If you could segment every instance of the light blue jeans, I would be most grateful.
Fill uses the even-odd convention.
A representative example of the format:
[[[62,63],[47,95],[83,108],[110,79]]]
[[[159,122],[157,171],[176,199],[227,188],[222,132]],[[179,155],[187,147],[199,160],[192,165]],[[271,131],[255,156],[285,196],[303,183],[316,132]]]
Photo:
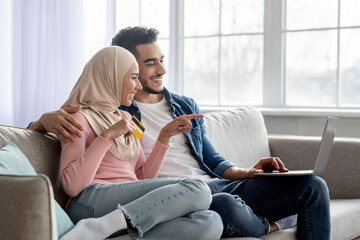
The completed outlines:
[[[208,186],[199,180],[191,179],[163,178],[112,184],[93,184],[88,186],[84,191],[71,201],[68,212],[71,219],[75,223],[82,219],[93,217],[101,217],[111,212],[117,208],[121,209],[129,219],[128,230],[131,236],[138,239],[154,239],[158,240],[165,239],[181,239],[194,240],[207,239],[211,240],[220,239],[223,229],[223,224],[220,216],[215,212],[208,209],[212,200],[211,194]]]

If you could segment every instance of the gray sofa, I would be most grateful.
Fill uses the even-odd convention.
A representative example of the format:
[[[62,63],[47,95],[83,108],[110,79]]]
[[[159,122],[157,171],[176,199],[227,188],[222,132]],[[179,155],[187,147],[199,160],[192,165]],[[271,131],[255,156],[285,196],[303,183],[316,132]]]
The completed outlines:
[[[59,204],[64,207],[68,199],[61,186],[58,173],[59,165],[60,144],[57,138],[50,134],[44,134],[21,128],[5,126],[0,126],[0,148],[13,141],[20,148],[30,161],[39,176],[24,176],[0,175],[0,239],[56,239],[56,224],[54,220],[54,211],[50,199],[54,196]],[[244,107],[236,110],[206,113],[205,122],[208,135],[220,153],[240,167],[249,167],[259,159],[266,156],[275,156],[280,157],[289,169],[307,169],[313,167],[321,137],[288,136],[284,135],[267,135],[262,115],[256,108]],[[360,139],[350,138],[335,138],[332,152],[326,172],[322,176],[326,181],[330,190],[331,202],[332,240],[349,239],[360,239]],[[249,239],[282,239],[287,240],[296,239],[295,234],[296,228],[281,231],[255,238],[231,238],[244,240]],[[130,239],[128,234],[114,239]]]

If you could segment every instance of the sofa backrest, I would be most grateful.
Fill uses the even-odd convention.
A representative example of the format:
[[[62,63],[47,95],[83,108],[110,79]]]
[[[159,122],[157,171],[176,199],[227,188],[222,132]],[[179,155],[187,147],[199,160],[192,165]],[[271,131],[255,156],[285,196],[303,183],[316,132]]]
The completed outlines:
[[[227,111],[211,112],[205,114],[205,123],[207,135],[210,139],[218,152],[228,160],[233,162],[236,166],[246,168],[250,167],[261,158],[270,156],[270,151],[267,136],[267,132],[262,114],[259,110],[253,107],[242,107],[234,110]]]
[[[250,167],[262,157],[270,156],[266,130],[263,118],[259,110],[249,107],[244,107],[232,111],[216,112],[207,113],[205,117],[205,122],[207,134],[218,151],[227,159],[233,162],[240,167]],[[63,208],[66,204],[68,198],[63,190],[59,176],[59,167],[61,147],[58,138],[52,134],[45,134],[22,128],[0,125],[0,148],[10,143],[15,143],[21,150],[29,160],[36,172],[44,174],[50,178],[54,192],[55,198]]]
[[[58,203],[63,207],[66,205],[68,198],[62,188],[59,176],[59,171],[60,153],[61,149],[60,142],[57,137],[51,134],[46,134],[37,132],[27,129],[0,125],[0,148],[10,143],[14,143],[18,146],[28,159],[38,174],[42,173],[49,177],[51,181],[55,197]]]

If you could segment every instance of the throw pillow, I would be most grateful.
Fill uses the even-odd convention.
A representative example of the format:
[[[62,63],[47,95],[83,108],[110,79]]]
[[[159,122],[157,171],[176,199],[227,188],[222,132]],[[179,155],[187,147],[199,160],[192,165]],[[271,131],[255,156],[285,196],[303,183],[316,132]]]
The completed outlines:
[[[0,149],[0,174],[23,175],[37,175],[34,169],[26,157],[20,149],[19,149],[15,143],[11,143]],[[57,225],[58,239],[67,232],[74,227],[74,225],[67,214],[55,200],[54,201],[55,208]]]

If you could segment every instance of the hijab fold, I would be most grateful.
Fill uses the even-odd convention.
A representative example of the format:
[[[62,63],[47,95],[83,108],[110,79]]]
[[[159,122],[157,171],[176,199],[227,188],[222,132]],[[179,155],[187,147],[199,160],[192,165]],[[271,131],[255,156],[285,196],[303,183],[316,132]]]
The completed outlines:
[[[124,77],[136,60],[130,52],[123,48],[116,46],[112,46],[103,48],[94,55],[85,66],[81,75],[70,94],[68,100],[64,103],[62,107],[75,107],[82,104],[80,112],[85,117],[96,134],[99,135],[104,131],[122,119],[127,117],[117,108],[121,105],[121,96],[123,80]],[[135,157],[139,152],[139,140],[133,135],[126,138],[121,136],[112,141],[109,151],[120,160],[126,160]]]

